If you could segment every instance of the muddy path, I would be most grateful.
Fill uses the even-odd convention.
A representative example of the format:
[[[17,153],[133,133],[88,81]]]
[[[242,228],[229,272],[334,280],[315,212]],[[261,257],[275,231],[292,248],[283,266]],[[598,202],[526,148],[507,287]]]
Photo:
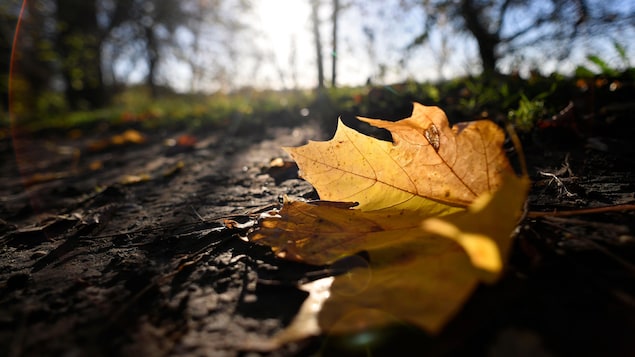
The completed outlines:
[[[281,261],[266,248],[239,239],[245,229],[226,229],[222,220],[229,217],[243,224],[257,213],[279,203],[282,195],[316,197],[310,185],[298,178],[295,167],[271,169],[270,160],[286,156],[280,146],[293,146],[328,137],[315,121],[282,127],[261,127],[256,130],[204,129],[144,130],[137,128],[108,128],[80,133],[43,133],[17,136],[1,142],[0,235],[0,354],[7,356],[230,356],[338,354],[365,355],[369,347],[375,356],[417,351],[419,355],[551,355],[633,355],[635,347],[635,212],[626,210],[562,217],[528,217],[521,223],[508,270],[497,285],[481,286],[441,335],[433,338],[406,325],[376,332],[378,337],[362,347],[350,338],[321,336],[268,353],[246,350],[247,342],[271,336],[288,324],[306,296],[295,285],[324,275],[323,268]],[[526,139],[527,161],[533,183],[528,209],[539,212],[635,204],[635,147],[627,131],[608,130],[600,137],[581,137],[563,142],[556,132]],[[112,138],[134,129],[143,139],[131,137],[115,145]]]

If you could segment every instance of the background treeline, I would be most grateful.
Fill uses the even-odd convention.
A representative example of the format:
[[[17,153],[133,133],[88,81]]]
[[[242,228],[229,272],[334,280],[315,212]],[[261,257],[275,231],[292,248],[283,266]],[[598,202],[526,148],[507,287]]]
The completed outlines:
[[[0,67],[2,108],[9,110],[9,72],[11,68],[11,102],[14,113],[20,115],[52,115],[74,111],[94,110],[110,106],[116,96],[135,82],[133,77],[142,73],[142,82],[150,98],[173,92],[175,80],[186,70],[189,83],[178,89],[187,93],[244,91],[245,83],[235,83],[238,77],[258,78],[260,69],[268,65],[278,72],[280,80],[298,75],[288,66],[275,61],[270,48],[262,45],[254,0],[5,0],[0,5]],[[540,72],[546,62],[571,64],[574,56],[600,67],[623,69],[629,68],[635,28],[635,6],[631,0],[392,0],[373,1],[353,0],[305,0],[312,10],[306,20],[307,28],[290,30],[312,32],[313,61],[300,71],[314,73],[313,88],[336,88],[338,81],[338,63],[344,56],[355,57],[371,63],[371,69],[360,83],[388,84],[388,73],[403,73],[401,81],[412,80],[408,71],[402,72],[420,56],[433,57],[439,79],[451,77],[450,67],[464,67],[463,74],[479,74],[491,79],[521,71]],[[382,45],[398,32],[404,44],[396,47]],[[262,6],[277,6],[284,10],[284,0],[263,0]],[[416,19],[400,32],[406,16]],[[350,28],[359,28],[362,37],[353,37]],[[466,52],[474,54],[457,62]],[[351,16],[359,22],[351,24]]]

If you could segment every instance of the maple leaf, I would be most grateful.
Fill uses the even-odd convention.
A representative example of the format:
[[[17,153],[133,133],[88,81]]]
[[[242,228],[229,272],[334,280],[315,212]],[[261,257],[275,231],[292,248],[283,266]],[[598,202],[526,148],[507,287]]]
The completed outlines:
[[[443,111],[436,107],[427,107],[415,102],[411,117],[395,122],[364,118],[359,119],[373,126],[389,130],[392,135],[393,142],[382,141],[359,133],[347,127],[340,120],[334,138],[325,142],[312,142],[299,148],[285,148],[298,164],[303,177],[313,185],[322,200],[358,202],[361,210],[375,210],[384,208],[418,210],[434,215],[451,213],[464,208],[480,194],[494,190],[501,184],[500,173],[510,170],[509,163],[501,147],[504,140],[504,133],[495,123],[485,120],[458,124],[451,128]]]
[[[502,148],[504,133],[493,122],[481,121],[462,124],[450,128],[444,113],[440,109],[415,104],[412,116],[397,122],[360,118],[369,124],[390,130],[394,142],[382,141],[362,135],[340,123],[334,138],[326,142],[311,142],[303,147],[287,149],[297,162],[303,177],[312,183],[324,201],[304,202],[286,199],[281,210],[261,221],[259,228],[250,234],[250,240],[271,246],[278,257],[319,265],[330,264],[337,265],[340,259],[364,250],[370,259],[366,264],[330,279],[326,294],[324,284],[312,284],[320,289],[311,295],[292,324],[273,339],[272,346],[320,332],[347,333],[399,321],[406,321],[432,333],[438,332],[457,311],[479,282],[494,282],[501,273],[511,242],[511,236],[525,200],[529,184],[527,179],[515,177]]]

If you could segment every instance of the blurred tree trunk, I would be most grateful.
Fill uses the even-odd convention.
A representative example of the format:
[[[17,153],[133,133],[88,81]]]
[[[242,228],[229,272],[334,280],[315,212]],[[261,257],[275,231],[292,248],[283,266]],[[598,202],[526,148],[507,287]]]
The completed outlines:
[[[319,0],[311,0],[312,13],[311,16],[314,39],[316,50],[316,57],[318,76],[318,80],[317,89],[320,91],[324,89],[324,74],[323,61],[322,46],[320,34],[319,29],[319,16],[318,12],[319,8]]]
[[[107,103],[107,99],[102,76],[101,55],[102,38],[97,21],[97,14],[96,1],[86,0],[56,0],[57,16],[57,26],[59,30],[57,34],[56,44],[61,58],[61,73],[66,85],[65,92],[66,98],[72,109],[90,109],[102,107]]]
[[[633,28],[633,12],[625,9],[617,11],[620,0],[609,0],[601,2],[586,0],[554,0],[532,1],[506,0],[401,0],[400,4],[405,11],[417,7],[424,7],[424,31],[413,38],[407,49],[429,42],[432,34],[444,31],[454,31],[456,35],[466,34],[474,38],[478,48],[483,74],[487,77],[498,75],[500,70],[496,65],[504,57],[535,57],[539,64],[549,59],[565,58],[569,56],[574,43],[586,32],[578,32],[584,28],[595,31],[593,37],[597,37],[601,30],[605,35],[616,29]],[[594,11],[590,11],[591,6],[595,6]],[[508,23],[515,20],[514,24]]]
[[[0,14],[0,98],[0,110],[8,111],[9,107],[9,77],[11,62],[12,46],[16,29],[16,25],[18,21],[18,17],[20,4],[15,1],[12,3],[3,4],[7,9]]]
[[[39,103],[40,98],[50,89],[51,80],[57,72],[56,62],[59,57],[56,52],[55,35],[50,29],[51,21],[55,16],[51,6],[43,6],[42,1],[25,1],[11,0],[1,5],[4,22],[0,27],[3,34],[1,38],[6,39],[6,55],[2,57],[6,62],[5,73],[0,74],[7,85],[6,90],[6,103],[16,117],[32,119],[38,117]]]
[[[489,32],[479,15],[482,11],[476,7],[479,6],[472,0],[462,0],[460,10],[461,14],[465,21],[466,28],[475,38],[477,42],[480,56],[482,63],[483,73],[486,77],[498,74],[497,73],[496,64],[499,58],[495,51],[501,41],[498,35],[498,31],[493,33]]]
[[[337,67],[337,59],[338,55],[337,48],[338,40],[337,42],[338,36],[338,18],[340,7],[339,0],[333,0],[332,25],[332,51],[331,55],[332,61],[332,70],[331,85],[334,89],[336,87]]]
[[[0,14],[0,93],[0,101],[2,104],[0,110],[9,110],[9,70],[11,66],[11,53],[14,33],[18,19],[17,17],[7,11]]]
[[[146,84],[150,90],[151,96],[153,98],[158,98],[158,90],[156,80],[156,73],[158,61],[159,57],[158,52],[159,51],[156,37],[152,26],[148,26],[144,28],[146,40],[146,48],[148,60],[148,74],[146,78]]]

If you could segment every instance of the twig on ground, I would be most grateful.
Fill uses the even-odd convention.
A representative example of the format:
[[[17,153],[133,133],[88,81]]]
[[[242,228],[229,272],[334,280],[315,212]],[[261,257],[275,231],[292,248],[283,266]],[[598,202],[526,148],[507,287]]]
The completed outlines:
[[[543,212],[531,211],[527,212],[527,218],[554,217],[562,217],[587,214],[592,214],[610,212],[635,211],[635,204],[622,204],[620,205],[616,205],[599,207],[582,209],[561,211]]]
[[[539,173],[543,176],[551,177],[552,178],[547,185],[548,186],[553,182],[555,181],[557,186],[559,189],[559,193],[560,195],[564,193],[567,197],[574,197],[577,195],[573,193],[572,193],[568,190],[564,184],[557,176],[557,175],[552,173],[540,171]]]
[[[556,182],[556,184],[559,190],[559,195],[563,194],[570,198],[576,197],[577,195],[569,191],[565,185],[562,178],[558,177],[566,173],[568,176],[568,178],[575,178],[569,164],[569,153],[567,153],[564,160],[564,163],[561,168],[554,172],[543,171],[539,171],[539,174],[546,177],[550,177],[551,179],[547,184],[548,187],[552,182]]]

